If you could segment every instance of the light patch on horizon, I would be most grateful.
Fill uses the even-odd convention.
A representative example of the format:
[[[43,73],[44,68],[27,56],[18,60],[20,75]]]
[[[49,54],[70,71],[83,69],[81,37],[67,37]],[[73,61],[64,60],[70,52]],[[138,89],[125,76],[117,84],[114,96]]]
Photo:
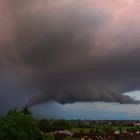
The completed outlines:
[[[136,100],[140,100],[140,90],[136,90],[132,91],[124,93],[126,95],[127,95]]]
[[[128,104],[130,105],[124,104],[124,105],[117,103],[113,103],[95,102],[82,102],[70,104],[61,105],[61,104],[54,102],[49,102],[51,103],[47,103],[35,106],[31,108],[32,111],[35,117],[53,119],[81,119],[100,120],[113,120],[117,119],[122,120],[134,120],[134,119],[138,120],[140,117],[140,105],[136,105]]]

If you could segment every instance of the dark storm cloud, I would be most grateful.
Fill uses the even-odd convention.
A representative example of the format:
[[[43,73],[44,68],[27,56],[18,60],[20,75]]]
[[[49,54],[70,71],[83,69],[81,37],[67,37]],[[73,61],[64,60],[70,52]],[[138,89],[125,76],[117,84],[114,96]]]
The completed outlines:
[[[63,103],[82,101],[100,101],[126,103],[139,103],[128,96],[121,94],[124,92],[139,88],[140,80],[139,54],[140,52],[138,35],[140,35],[138,28],[138,22],[140,18],[135,12],[136,5],[132,3],[122,2],[124,6],[120,5],[121,1],[117,1],[113,3],[113,1],[105,2],[87,0],[78,1],[78,2],[67,0],[55,1],[57,0],[36,1],[38,0],[20,1],[15,0],[14,3],[7,0],[7,1],[1,0],[1,12],[0,17],[2,22],[0,24],[1,35],[0,44],[0,61],[1,69],[11,72],[19,81],[21,87],[32,92],[28,95],[31,97],[27,105],[34,105],[52,100]],[[131,23],[131,18],[133,18],[134,23]],[[130,11],[132,16],[129,17]],[[111,10],[107,10],[109,6]]]
[[[17,106],[20,107],[22,107],[28,99],[29,98],[25,97],[24,89],[22,89],[18,83],[17,79],[14,78],[16,77],[10,76],[12,75],[8,72],[4,71],[0,71],[0,115],[1,115],[5,113],[11,109]]]

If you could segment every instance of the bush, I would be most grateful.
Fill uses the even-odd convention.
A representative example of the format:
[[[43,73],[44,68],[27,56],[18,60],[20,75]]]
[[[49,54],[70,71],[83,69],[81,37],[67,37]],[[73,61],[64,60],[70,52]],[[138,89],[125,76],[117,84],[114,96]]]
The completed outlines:
[[[7,115],[0,120],[0,140],[42,140],[42,136],[39,129],[38,128],[36,122],[33,118],[31,114],[28,114],[21,111],[21,112],[16,109],[13,110],[8,112]]]
[[[43,132],[50,132],[51,131],[51,127],[49,121],[45,119],[43,119],[39,121],[38,124],[39,129]]]
[[[70,122],[65,120],[57,120],[53,122],[52,127],[54,131],[57,130],[71,130],[72,126]]]
[[[54,137],[54,135],[48,134],[43,134],[43,140],[55,140]]]

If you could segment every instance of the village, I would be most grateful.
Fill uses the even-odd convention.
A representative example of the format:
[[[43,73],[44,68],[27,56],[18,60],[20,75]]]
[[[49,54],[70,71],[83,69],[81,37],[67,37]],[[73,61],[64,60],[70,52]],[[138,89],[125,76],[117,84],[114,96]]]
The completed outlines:
[[[79,121],[79,123],[81,126],[82,127],[78,129],[74,128],[70,129],[72,130],[57,130],[53,132],[47,133],[46,134],[46,138],[49,140],[140,140],[139,122],[135,121],[98,121]],[[92,125],[94,124],[94,128],[88,128]],[[74,121],[75,124],[78,121]],[[62,121],[61,119],[61,123],[62,125]],[[119,126],[122,125],[121,127]],[[44,134],[45,136],[45,133]]]
[[[129,132],[109,134],[103,135],[104,134],[92,133],[71,133],[71,132],[67,130],[63,130],[61,131],[56,131],[53,133],[54,137],[54,140],[140,140],[140,132],[138,131],[135,133]]]
[[[140,121],[132,120],[80,120],[76,120],[54,119],[37,119],[33,117],[32,112],[31,113],[26,106],[20,110],[16,108],[9,110],[5,116],[1,116],[0,119],[0,140],[140,140]]]

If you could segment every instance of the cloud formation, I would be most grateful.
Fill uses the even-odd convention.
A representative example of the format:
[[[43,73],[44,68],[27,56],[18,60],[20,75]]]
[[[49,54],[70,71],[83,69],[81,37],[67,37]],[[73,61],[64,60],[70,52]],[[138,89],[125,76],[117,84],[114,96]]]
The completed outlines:
[[[1,0],[0,5],[0,22],[0,62],[1,70],[8,72],[18,79],[20,86],[24,90],[28,91],[26,95],[31,97],[29,100],[28,105],[34,105],[49,101],[56,101],[62,103],[70,103],[80,101],[98,101],[126,103],[137,103],[139,102],[126,95],[122,94],[127,91],[138,89],[140,84],[140,54],[140,43],[139,39],[140,33],[139,29],[140,17],[138,13],[140,6],[138,0],[118,0],[114,2],[113,0],[104,1],[90,0],[82,0],[78,1],[70,0],[62,0],[58,1],[54,0],[38,1],[37,0],[21,1],[16,0],[12,2],[9,0]]]

